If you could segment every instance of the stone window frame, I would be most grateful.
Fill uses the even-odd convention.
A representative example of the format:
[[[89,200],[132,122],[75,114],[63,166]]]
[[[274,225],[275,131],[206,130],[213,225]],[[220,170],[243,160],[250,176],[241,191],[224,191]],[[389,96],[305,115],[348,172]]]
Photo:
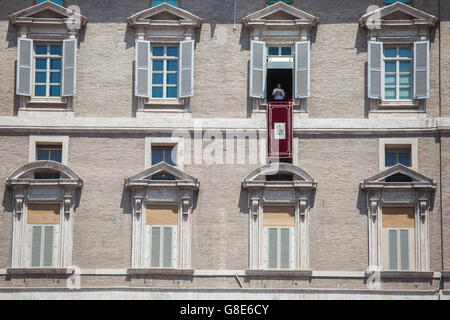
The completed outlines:
[[[303,11],[293,6],[288,5],[282,2],[278,2],[248,15],[242,19],[243,24],[250,30],[250,40],[265,42],[267,48],[270,44],[279,45],[287,45],[291,46],[295,49],[295,43],[301,41],[311,41],[311,29],[316,27],[319,22],[319,18]],[[250,97],[253,106],[252,110],[252,114],[265,113],[267,103],[267,99]],[[307,98],[294,98],[294,113],[307,114]],[[295,17],[295,19],[277,20],[266,19],[265,17],[279,13],[283,13]],[[274,32],[278,33],[274,37]]]
[[[62,43],[64,40],[77,39],[77,44],[79,44],[79,33],[80,29],[71,26],[73,20],[79,19],[80,24],[80,28],[85,27],[87,23],[87,18],[76,12],[49,1],[37,4],[9,15],[11,21],[18,29],[18,38],[33,39],[33,66],[34,64],[34,42],[38,42],[50,44],[54,42]],[[46,117],[53,110],[52,114],[73,117],[73,104],[74,96],[46,97],[35,97],[33,93],[31,96],[27,96],[19,95],[18,116],[27,116],[29,112],[36,113],[45,112]],[[44,11],[50,11],[61,16],[61,18],[37,18],[32,16]],[[61,95],[62,93],[62,81],[61,83]],[[31,81],[34,85],[34,79]]]
[[[27,164],[14,171],[9,177],[6,182],[7,186],[12,191],[13,205],[13,231],[12,248],[11,267],[7,271],[16,274],[41,273],[44,274],[71,274],[72,260],[73,232],[73,218],[77,197],[77,189],[81,188],[83,184],[82,179],[68,167],[62,164],[52,161],[35,161]],[[60,214],[59,235],[59,254],[55,265],[51,267],[38,268],[27,266],[27,256],[28,252],[25,245],[27,238],[26,226],[27,222],[27,212],[28,204],[50,204],[60,204],[61,210]],[[27,177],[32,173],[42,169],[49,169],[59,171],[62,177],[58,179],[35,179]]]
[[[136,33],[135,39],[138,40],[150,41],[150,46],[155,43],[166,46],[176,44],[180,49],[182,41],[195,41],[195,32],[201,25],[202,19],[179,7],[174,7],[166,3],[146,9],[131,16],[127,19],[130,26],[135,29]],[[156,113],[165,117],[190,117],[190,97],[165,98],[151,98],[151,91],[148,97],[135,96],[137,100],[137,106],[136,117],[141,118],[154,117]],[[161,14],[169,15],[179,19],[168,19],[164,20],[151,18]],[[179,54],[178,60],[180,64],[181,55]],[[180,84],[178,81],[178,90],[180,90]],[[151,60],[149,55],[149,62]]]
[[[191,272],[191,242],[192,216],[194,208],[195,196],[196,192],[199,188],[200,184],[198,180],[176,168],[162,162],[141,172],[136,175],[125,180],[125,188],[130,191],[131,195],[132,221],[132,243],[131,268],[127,271],[131,274],[137,274],[180,273]],[[176,265],[172,268],[152,268],[146,265],[146,235],[145,231],[146,223],[146,209],[148,204],[155,204],[178,205],[179,210],[178,215],[178,226],[177,233],[178,237]],[[162,172],[166,172],[174,176],[176,180],[151,180],[150,177]]]
[[[436,17],[406,4],[400,2],[396,2],[365,14],[360,19],[360,25],[367,30],[367,38],[369,42],[374,41],[391,46],[401,46],[410,45],[412,50],[412,60],[411,91],[413,91],[414,83],[414,43],[422,41],[430,41],[431,36],[430,30],[438,20]],[[370,117],[376,117],[380,114],[387,114],[400,112],[405,113],[411,112],[414,114],[426,112],[426,99],[417,99],[412,95],[411,100],[388,100],[371,98],[367,97],[370,109],[369,114]],[[384,19],[384,17],[398,12],[410,16],[414,19],[408,20],[392,20]],[[384,63],[380,75],[384,78]],[[384,80],[382,80],[383,84],[382,89],[384,88]]]
[[[382,171],[386,170],[391,167],[385,167],[385,150],[387,145],[411,145],[411,166],[410,168],[416,171],[418,170],[418,138],[379,138],[379,170]]]
[[[68,165],[68,156],[69,140],[69,136],[29,136],[29,162],[37,161],[36,156],[37,145],[39,144],[54,143],[61,144],[62,150],[62,164]]]
[[[176,166],[173,166],[181,171],[185,170],[184,169],[184,137],[157,137],[152,136],[148,137],[145,137],[145,154],[144,158],[145,164],[145,168],[149,168],[152,167],[152,146],[175,146],[176,161],[175,159]]]
[[[249,220],[249,268],[248,273],[256,275],[260,273],[272,273],[276,275],[289,274],[297,272],[306,272],[305,274],[310,274],[309,265],[309,217],[314,199],[315,191],[317,184],[305,171],[294,165],[286,163],[278,163],[270,165],[265,165],[252,171],[242,182],[242,188],[248,192]],[[264,262],[264,242],[263,211],[264,205],[273,206],[295,206],[294,237],[294,263],[292,269],[284,269],[278,270],[266,269]],[[281,181],[271,182],[264,179],[265,175],[281,172],[291,174],[295,177],[293,181]]]
[[[412,169],[401,164],[398,164],[366,179],[360,183],[360,190],[366,193],[366,197],[368,213],[368,238],[369,244],[368,249],[368,272],[375,272],[381,271],[385,273],[394,272],[392,271],[383,271],[382,254],[382,221],[383,207],[415,207],[415,255],[414,270],[417,272],[425,272],[430,271],[430,245],[429,222],[433,204],[433,194],[436,189],[436,182],[431,178],[425,176]],[[398,173],[411,177],[412,182],[385,182],[384,180],[388,177]],[[396,271],[393,273],[398,274],[406,271]]]

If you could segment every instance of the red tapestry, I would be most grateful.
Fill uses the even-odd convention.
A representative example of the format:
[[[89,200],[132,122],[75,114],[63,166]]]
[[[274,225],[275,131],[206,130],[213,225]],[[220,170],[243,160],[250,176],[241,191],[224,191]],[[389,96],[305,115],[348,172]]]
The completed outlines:
[[[292,100],[288,100],[284,102],[268,102],[267,105],[268,143],[268,158],[292,158],[292,137],[293,133],[292,124]]]

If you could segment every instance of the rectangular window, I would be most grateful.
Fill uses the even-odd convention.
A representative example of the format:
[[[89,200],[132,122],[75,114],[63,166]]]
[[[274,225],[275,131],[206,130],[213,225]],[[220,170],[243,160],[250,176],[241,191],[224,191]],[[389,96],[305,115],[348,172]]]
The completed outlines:
[[[62,45],[57,43],[51,44],[41,44],[37,43],[34,47],[34,62],[35,66],[34,79],[34,97],[61,97],[61,71],[62,49]]]
[[[271,56],[293,56],[293,48],[290,46],[269,46],[268,49],[268,55]]]
[[[411,0],[385,0],[384,3],[385,6],[390,5],[398,1],[403,3],[406,4],[411,5]]]
[[[386,145],[385,150],[385,167],[390,167],[395,165],[399,163],[404,165],[408,167],[411,167],[411,146],[393,145]]]
[[[175,150],[175,146],[152,146],[151,154],[152,158],[152,165],[155,165],[161,162],[165,162],[170,165],[175,166],[176,166],[175,160],[176,160]]]
[[[388,46],[384,46],[384,100],[409,100],[412,96],[411,87],[412,89],[412,49],[408,46],[400,46],[396,47]]]
[[[50,160],[62,163],[62,145],[60,144],[37,144],[36,149],[36,160]]]
[[[63,6],[63,0],[49,0],[52,2],[61,6]],[[48,0],[37,0],[36,3],[37,4],[47,1]]]
[[[148,253],[148,265],[153,268],[172,268],[176,266],[177,244],[178,209],[178,205],[147,205],[146,217]]]
[[[384,268],[387,270],[397,271],[398,270],[414,270],[414,265],[413,265],[415,253],[414,239],[415,221],[415,209],[412,207],[400,208],[402,207],[391,207],[389,208],[383,208],[382,221],[382,238],[384,255]]]
[[[29,232],[29,261],[28,265],[32,267],[53,267],[57,251],[59,238],[58,239],[60,216],[60,204],[29,204],[27,211],[27,225]]]
[[[263,224],[265,235],[265,264],[267,269],[289,269],[293,267],[294,253],[294,237],[295,207],[273,206],[264,206]]]
[[[151,58],[152,62],[152,98],[178,98],[178,64],[179,48],[176,46],[152,46],[151,50],[152,56]]]
[[[282,2],[286,3],[287,4],[292,6],[293,4],[294,6],[294,0],[266,0],[266,7],[281,1]]]
[[[161,4],[163,3],[167,3],[173,6],[177,7],[178,5],[178,1],[176,0],[152,0],[152,6],[156,6]]]

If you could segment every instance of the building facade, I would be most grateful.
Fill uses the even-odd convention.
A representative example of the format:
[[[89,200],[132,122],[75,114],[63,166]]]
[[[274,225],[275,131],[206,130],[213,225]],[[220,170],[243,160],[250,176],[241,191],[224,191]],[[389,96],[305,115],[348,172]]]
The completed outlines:
[[[449,299],[450,275],[450,76],[450,2],[442,0],[387,1],[383,0],[297,0],[287,1],[249,0],[107,1],[107,5],[93,1],[48,1],[22,0],[0,2],[0,71],[0,192],[3,208],[0,219],[0,298],[185,299]],[[291,110],[288,128],[267,121],[273,90],[280,83]],[[268,158],[273,133],[278,140],[289,136],[289,155]]]

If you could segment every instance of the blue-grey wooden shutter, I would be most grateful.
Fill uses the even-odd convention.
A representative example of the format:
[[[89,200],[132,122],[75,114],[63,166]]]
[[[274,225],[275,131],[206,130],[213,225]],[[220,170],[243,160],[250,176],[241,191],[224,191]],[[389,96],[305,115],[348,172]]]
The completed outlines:
[[[150,231],[151,239],[151,244],[150,248],[151,254],[151,267],[160,267],[160,248],[161,244],[160,242],[161,238],[160,233],[160,227],[151,227],[151,233]]]
[[[172,232],[172,227],[164,227],[163,230],[163,267],[168,267],[168,268],[172,267],[172,241],[173,237]]]
[[[180,52],[179,75],[179,97],[189,97],[193,96],[194,88],[194,40],[180,41]]]
[[[40,226],[32,226],[32,240],[31,238],[32,243],[31,260],[31,266],[33,267],[37,267],[41,266],[41,247],[42,227]]]
[[[31,96],[32,92],[32,81],[33,65],[32,61],[33,55],[33,40],[19,37],[18,40],[18,48],[16,84],[16,95]]]
[[[382,73],[383,51],[383,43],[370,41],[368,43],[368,97],[372,99],[382,99]]]
[[[74,96],[76,93],[76,74],[77,52],[77,39],[67,39],[63,41],[63,47],[62,70],[62,96]]]
[[[310,41],[295,42],[295,77],[294,84],[295,98],[306,98],[310,96]]]
[[[430,89],[429,84],[429,41],[414,42],[414,98],[419,99],[424,99],[429,98],[429,93]]]
[[[53,265],[54,240],[54,226],[45,226],[44,228],[45,232],[44,239],[44,251],[43,262],[43,266],[50,267]]]
[[[398,241],[397,243],[398,237],[398,230],[387,230],[388,234],[388,264],[389,270],[398,270]]]
[[[280,268],[284,269],[288,269],[290,266],[290,229],[288,228],[281,228],[280,231]]]
[[[251,41],[250,60],[250,92],[249,96],[257,98],[264,98],[265,84],[266,53],[265,42],[257,41]]]
[[[278,229],[276,228],[268,228],[268,253],[267,251],[268,259],[268,268],[271,269],[276,269],[278,266]]]
[[[410,268],[410,253],[409,255],[410,250],[409,231],[410,230],[400,230],[400,251],[401,255],[400,256],[400,260],[401,270],[409,270]]]
[[[150,93],[150,67],[149,69],[150,61],[150,41],[136,40],[136,47],[135,70],[135,96],[140,97],[149,97]]]

